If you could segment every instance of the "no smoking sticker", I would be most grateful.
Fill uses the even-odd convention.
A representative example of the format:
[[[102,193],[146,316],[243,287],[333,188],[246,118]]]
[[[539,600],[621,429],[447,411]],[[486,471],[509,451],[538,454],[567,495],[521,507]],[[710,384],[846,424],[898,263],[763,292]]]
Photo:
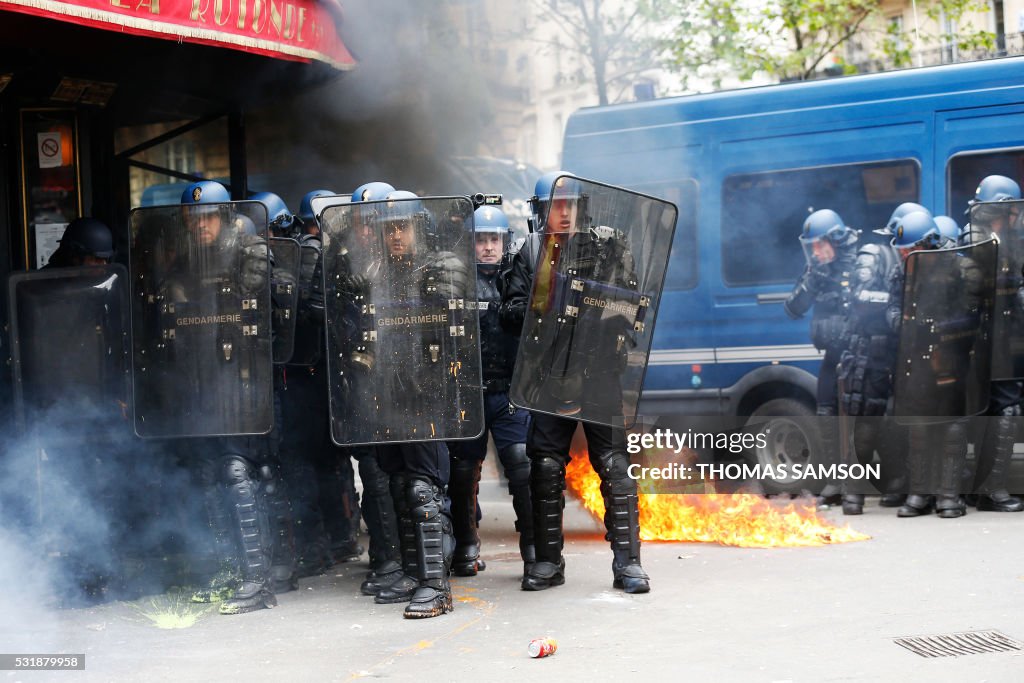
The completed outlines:
[[[62,159],[61,136],[59,132],[41,132],[37,134],[37,140],[39,163],[40,168],[52,168],[62,166]]]

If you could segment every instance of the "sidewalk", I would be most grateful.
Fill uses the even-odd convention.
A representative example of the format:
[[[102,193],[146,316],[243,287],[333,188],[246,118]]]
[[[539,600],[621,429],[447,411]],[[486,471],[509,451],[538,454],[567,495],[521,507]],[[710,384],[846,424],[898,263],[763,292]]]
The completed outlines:
[[[299,591],[280,596],[279,608],[233,617],[208,612],[189,629],[159,630],[133,604],[119,603],[55,613],[29,624],[0,623],[2,652],[86,652],[85,672],[4,672],[2,680],[108,681],[303,680],[340,681],[366,677],[447,681],[602,680],[777,681],[1018,681],[1024,676],[1024,651],[925,659],[891,642],[896,637],[994,629],[1024,641],[1024,514],[971,513],[960,520],[900,519],[871,499],[862,517],[843,518],[838,510],[824,513],[828,518],[874,536],[870,541],[816,548],[757,550],[695,544],[645,543],[644,566],[652,577],[652,593],[633,597],[611,588],[611,556],[600,525],[571,500],[567,508],[566,585],[537,594],[519,591],[521,570],[510,499],[490,467],[480,489],[486,570],[476,578],[454,579],[455,613],[423,622],[402,619],[402,605],[377,605],[357,592],[367,565],[345,565],[325,576],[302,581]],[[557,654],[532,661],[525,652],[530,639],[551,635],[559,642]]]

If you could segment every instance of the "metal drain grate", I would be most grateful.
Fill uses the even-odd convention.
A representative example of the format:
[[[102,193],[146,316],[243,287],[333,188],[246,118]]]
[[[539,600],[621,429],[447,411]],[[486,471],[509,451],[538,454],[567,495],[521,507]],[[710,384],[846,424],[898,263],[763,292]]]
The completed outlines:
[[[997,631],[977,631],[928,636],[901,637],[893,639],[896,644],[916,654],[926,658],[949,657],[997,652],[1016,651],[1024,650],[1024,644]]]

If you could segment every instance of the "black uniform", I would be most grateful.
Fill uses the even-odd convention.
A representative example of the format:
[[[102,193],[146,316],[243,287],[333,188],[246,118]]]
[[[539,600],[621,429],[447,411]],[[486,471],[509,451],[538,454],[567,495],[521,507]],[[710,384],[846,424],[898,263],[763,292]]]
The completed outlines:
[[[431,441],[384,445],[377,448],[381,468],[390,475],[391,492],[399,521],[401,550],[405,575],[376,594],[375,603],[411,602],[404,612],[406,617],[416,618],[437,616],[453,610],[448,576],[454,545],[449,506],[444,494],[450,478],[450,456],[444,442]],[[465,297],[468,274],[465,265],[452,252],[443,252],[386,257],[371,286],[388,293],[380,299],[399,304],[431,299],[446,301]],[[388,342],[379,341],[376,359],[381,379],[400,389],[391,393],[403,405],[393,406],[396,412],[411,418],[424,415],[423,407],[428,404],[428,397],[439,395],[440,387],[430,386],[437,376],[424,364],[431,355],[429,348],[435,340],[427,333],[414,329],[403,332],[396,329],[387,334]],[[423,425],[426,434],[429,419]]]
[[[904,455],[906,447],[906,430],[892,420],[885,417],[893,391],[892,376],[896,359],[898,337],[890,326],[887,316],[890,304],[890,287],[899,264],[899,255],[888,245],[867,244],[858,249],[852,280],[852,293],[847,328],[846,349],[842,352],[838,374],[840,413],[843,421],[853,417],[853,447],[858,460],[863,463],[872,462],[875,450],[881,456],[887,492],[903,491],[906,485]],[[843,502],[844,514],[858,514],[862,512],[864,495],[846,490]],[[882,504],[893,505],[892,496],[887,496]],[[847,439],[844,448],[850,444]]]
[[[1020,417],[1022,413],[1021,403],[1024,398],[1024,383],[1019,379],[995,379],[990,384],[990,402],[984,415],[975,421],[974,438],[977,457],[977,465],[973,486],[980,495],[976,504],[979,510],[1014,512],[1024,510],[1024,505],[1020,499],[1010,495],[1007,490],[1009,470]],[[997,277],[996,286],[1001,312],[1009,321],[1010,334],[998,335],[993,341],[994,353],[1012,358],[1011,344],[1020,339],[1024,330],[1024,310],[1021,293],[1024,282],[1020,271],[1024,258],[1024,247],[1014,230],[1008,235],[1003,235],[998,248]],[[969,224],[964,230],[967,242],[982,241],[989,236],[973,233]]]
[[[564,583],[562,516],[564,505],[565,470],[570,458],[570,444],[579,421],[534,412],[528,432],[526,450],[531,462],[530,485],[532,498],[536,561],[523,578],[523,590],[540,590]],[[597,244],[589,233],[533,233],[510,248],[503,270],[500,322],[510,334],[520,335],[528,307],[537,265],[541,259],[551,260],[556,247],[578,259],[568,266],[581,278],[591,278],[600,270],[603,280],[624,288],[635,289],[635,275],[632,271],[632,257],[617,237],[611,237],[613,244]],[[605,504],[606,537],[612,544],[614,585],[630,592],[649,591],[649,578],[640,565],[639,513],[636,481],[626,474],[630,461],[625,449],[624,429],[584,422],[583,427],[587,439],[589,459],[602,480],[601,489]],[[589,339],[595,345],[588,370],[594,372],[616,372],[619,364],[612,360],[617,352],[614,334],[607,339]],[[581,367],[578,379],[585,382]]]
[[[271,574],[273,535],[269,517],[267,494],[274,491],[275,451],[273,439],[262,436],[229,436],[203,439],[184,445],[198,464],[198,474],[223,567],[230,571],[237,565],[241,575],[236,591],[221,605],[221,613],[234,614],[276,605]],[[194,245],[179,257],[181,276],[172,276],[161,286],[161,295],[180,310],[211,311],[227,310],[237,298],[267,290],[268,243],[261,237],[236,231],[232,222],[223,221],[217,243],[207,246]],[[193,369],[204,377],[163,377],[168,386],[180,386],[178,397],[189,401],[196,416],[239,411],[228,419],[244,422],[251,405],[239,382],[256,387],[269,385],[271,377],[259,377],[270,370],[249,354],[244,331],[229,323],[208,332],[197,330],[196,343],[217,342],[210,348],[224,362],[210,363],[201,360],[207,348],[192,349],[199,361]],[[215,373],[218,386],[238,386],[239,401],[234,405],[222,405],[219,393],[201,391],[214,379],[209,373]],[[193,599],[206,602],[223,596],[225,574],[220,574],[209,591],[198,592]],[[193,276],[201,272],[202,280]],[[216,341],[208,337],[216,333]]]
[[[825,352],[817,377],[816,413],[821,431],[824,451],[821,459],[826,462],[837,462],[839,455],[838,428],[835,419],[838,413],[837,384],[837,369],[842,352],[846,349],[845,330],[851,294],[851,280],[855,259],[855,252],[852,244],[836,248],[836,259],[826,265],[807,269],[784,304],[784,310],[790,318],[799,319],[813,308],[810,330],[811,340],[817,349]],[[820,502],[837,502],[839,487],[829,482],[820,494]]]
[[[932,503],[928,494],[936,493],[935,509],[941,517],[951,518],[965,515],[966,507],[960,496],[961,482],[966,463],[967,440],[966,419],[946,420],[919,421],[909,426],[909,448],[907,462],[910,495],[897,514],[902,517],[918,516],[930,511]],[[935,334],[954,340],[945,347],[929,352],[930,362],[919,364],[907,397],[911,403],[920,403],[922,407],[912,409],[918,415],[929,417],[930,406],[936,403],[934,395],[942,392],[960,416],[965,414],[965,387],[973,334],[978,324],[976,316],[968,314],[938,325],[934,324]],[[938,294],[952,301],[964,301],[966,311],[977,310],[983,294],[984,278],[977,265],[967,256],[959,257],[952,272],[944,272],[931,286],[942,288]],[[888,321],[892,330],[899,330],[902,322],[906,260],[902,267],[894,270],[891,283]]]
[[[286,436],[283,443],[284,462],[291,481],[301,575],[313,575],[321,572],[334,563],[358,559],[363,550],[358,544],[359,522],[359,499],[355,489],[351,453],[339,449],[330,442],[326,358],[324,354],[323,300],[320,251],[321,245],[318,235],[304,234],[299,239],[301,249],[299,295],[295,348],[291,362],[284,372],[284,420]],[[381,479],[374,462],[370,462],[364,481],[364,496],[387,495],[376,483]]]
[[[520,533],[520,551],[526,567],[534,562],[532,511],[529,482],[530,462],[526,454],[526,443],[529,418],[527,411],[518,409],[510,403],[508,395],[519,339],[501,329],[498,313],[500,298],[497,285],[498,265],[477,264],[477,294],[479,302],[486,428],[483,434],[475,441],[450,443],[452,474],[449,489],[456,542],[452,571],[457,575],[474,575],[481,568],[477,497],[482,464],[487,452],[488,434],[492,436],[506,475],[516,517],[516,528]]]

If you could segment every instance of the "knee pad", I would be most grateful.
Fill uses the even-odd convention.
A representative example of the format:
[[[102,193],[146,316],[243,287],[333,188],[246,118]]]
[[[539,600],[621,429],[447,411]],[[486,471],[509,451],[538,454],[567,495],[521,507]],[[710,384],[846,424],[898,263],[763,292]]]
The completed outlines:
[[[509,485],[509,489],[529,485],[530,461],[526,454],[525,444],[513,444],[501,450],[499,454]]]
[[[253,471],[251,466],[245,458],[237,455],[228,455],[223,458],[221,465],[221,477],[224,485],[230,486],[250,481],[253,479]]]
[[[602,483],[601,487],[603,494],[620,495],[636,494],[637,489],[636,481],[628,476],[628,470],[630,463],[629,457],[624,451],[614,450],[597,455],[601,467],[599,473]]]
[[[440,488],[428,481],[418,478],[413,478],[408,481],[405,492],[407,504],[413,515],[414,519],[427,520],[433,519],[441,512],[442,498]]]
[[[561,459],[542,455],[531,460],[530,480],[532,488],[540,494],[546,496],[558,496],[565,490],[565,467]]]

